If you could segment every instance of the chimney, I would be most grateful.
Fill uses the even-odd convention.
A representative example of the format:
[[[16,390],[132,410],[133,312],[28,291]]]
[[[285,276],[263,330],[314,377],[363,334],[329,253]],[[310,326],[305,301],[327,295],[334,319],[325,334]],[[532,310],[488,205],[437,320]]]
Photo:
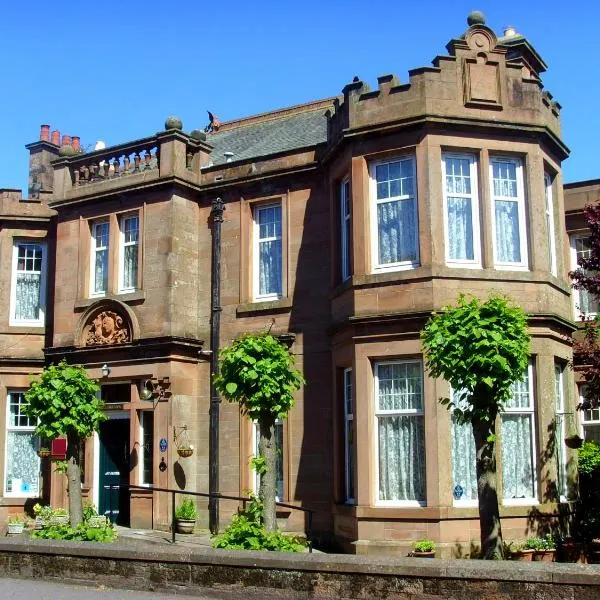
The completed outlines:
[[[80,136],[72,136],[72,139],[71,144],[74,150],[76,150],[78,153],[80,150]]]
[[[53,130],[51,134],[51,143],[57,146],[61,145],[60,144],[60,131],[56,130]]]
[[[39,140],[48,142],[50,139],[50,125],[44,124],[40,126],[40,135]]]

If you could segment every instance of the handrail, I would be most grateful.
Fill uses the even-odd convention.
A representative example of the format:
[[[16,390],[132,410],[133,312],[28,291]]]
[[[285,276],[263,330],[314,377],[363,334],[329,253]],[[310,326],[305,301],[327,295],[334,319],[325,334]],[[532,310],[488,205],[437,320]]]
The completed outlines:
[[[126,488],[130,493],[132,489],[145,490],[151,490],[154,492],[164,492],[172,494],[171,504],[172,512],[172,520],[171,524],[172,538],[172,543],[176,543],[175,534],[176,529],[175,520],[175,495],[180,494],[190,496],[204,497],[209,499],[214,498],[218,500],[234,500],[243,502],[243,508],[246,509],[246,503],[253,499],[249,497],[235,496],[218,493],[194,492],[169,488],[164,488],[122,483],[124,484],[111,484],[108,486],[110,490],[109,500],[110,518],[113,514],[113,489],[119,488]],[[317,511],[287,503],[276,501],[276,505],[282,507],[300,511],[308,514],[308,520],[306,537],[309,553],[312,553],[312,526],[313,514]]]

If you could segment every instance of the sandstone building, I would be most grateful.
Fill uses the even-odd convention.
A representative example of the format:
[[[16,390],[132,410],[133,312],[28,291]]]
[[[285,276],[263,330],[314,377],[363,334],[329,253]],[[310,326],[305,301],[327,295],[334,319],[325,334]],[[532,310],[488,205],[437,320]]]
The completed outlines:
[[[335,97],[220,124],[207,133],[184,133],[176,118],[168,121],[165,132],[89,153],[74,153],[72,142],[60,146],[44,128],[39,142],[31,144],[31,200],[4,189],[0,218],[0,340],[0,473],[3,484],[0,512],[16,511],[43,492],[54,503],[64,501],[63,479],[42,463],[42,480],[29,421],[19,413],[30,374],[59,359],[80,364],[100,382],[109,420],[86,446],[83,492],[104,512],[108,505],[106,483],[117,481],[149,486],[119,497],[119,520],[137,527],[167,527],[170,501],[150,485],[207,492],[209,483],[211,252],[215,198],[222,198],[220,334],[223,345],[242,332],[268,328],[288,340],[307,381],[288,419],[279,425],[278,493],[282,500],[316,510],[315,530],[350,552],[406,552],[415,538],[437,539],[445,556],[479,538],[472,434],[437,402],[451,393],[447,384],[425,373],[419,334],[429,314],[467,292],[485,298],[491,292],[506,293],[528,311],[532,345],[531,363],[499,423],[499,485],[505,537],[520,538],[536,523],[552,521],[570,498],[575,454],[555,442],[554,432],[574,418],[575,389],[567,368],[574,317],[569,282],[570,252],[565,229],[561,163],[569,153],[561,139],[559,106],[540,83],[546,65],[528,41],[511,30],[499,38],[475,12],[464,34],[452,39],[431,66],[413,69],[404,83],[393,75],[380,76],[375,90],[356,77]],[[221,404],[219,490],[236,495],[255,486],[248,460],[255,448],[255,429],[232,405]],[[291,531],[304,528],[300,515],[282,511],[282,522]],[[181,459],[176,450],[183,435],[195,447],[193,456]],[[221,517],[225,520],[236,505],[221,503]]]

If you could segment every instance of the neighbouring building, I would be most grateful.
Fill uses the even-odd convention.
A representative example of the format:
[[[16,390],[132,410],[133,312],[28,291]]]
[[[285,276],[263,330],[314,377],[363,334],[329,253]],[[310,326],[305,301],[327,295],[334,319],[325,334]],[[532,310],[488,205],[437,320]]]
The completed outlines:
[[[222,198],[220,336],[224,345],[243,332],[267,328],[287,341],[307,381],[288,419],[279,425],[278,493],[281,500],[316,510],[314,531],[351,553],[405,553],[416,538],[438,540],[443,555],[465,552],[479,537],[474,451],[471,429],[458,424],[437,399],[452,394],[446,382],[430,378],[425,371],[419,334],[428,316],[465,292],[485,298],[492,292],[505,293],[527,310],[532,341],[530,365],[499,420],[499,487],[504,536],[515,539],[569,511],[576,455],[556,439],[575,417],[576,388],[567,366],[572,356],[573,306],[569,283],[570,251],[565,229],[561,162],[569,155],[560,133],[559,105],[541,84],[546,65],[527,39],[510,29],[499,39],[479,13],[471,13],[467,31],[447,43],[447,54],[435,57],[432,65],[411,70],[405,83],[393,75],[380,76],[375,90],[355,76],[339,96],[211,126],[210,131],[185,133],[178,119],[168,119],[165,132],[84,154],[43,127],[40,141],[31,145],[31,200],[3,190],[0,238],[0,373],[0,472],[3,484],[0,511],[15,511],[41,495],[54,503],[65,502],[64,478],[37,460],[31,424],[20,412],[29,375],[60,359],[79,364],[100,381],[109,419],[86,447],[83,493],[104,512],[118,505],[118,521],[137,527],[168,527],[171,500],[150,486],[209,491],[209,451],[211,267],[215,199]],[[255,430],[234,405],[220,405],[219,491],[236,495],[256,486],[248,461],[255,449]],[[111,500],[105,487],[114,481],[147,486]],[[296,511],[283,511],[280,523],[289,530],[303,530],[305,523]],[[192,457],[178,456],[182,438],[195,447]],[[221,519],[226,522],[237,504],[222,502]]]

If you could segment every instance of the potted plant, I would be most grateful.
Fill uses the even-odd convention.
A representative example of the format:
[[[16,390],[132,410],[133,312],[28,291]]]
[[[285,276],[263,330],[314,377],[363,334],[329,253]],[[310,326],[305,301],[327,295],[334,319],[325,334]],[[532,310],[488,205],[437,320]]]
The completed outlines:
[[[527,539],[525,543],[525,548],[532,550],[534,550],[533,557],[533,561],[554,562],[556,551],[556,545],[551,534],[548,534],[543,537],[532,537]]]
[[[184,458],[192,456],[194,449],[193,445],[189,444],[191,445],[185,445],[179,446],[177,447],[177,451],[179,456]]]
[[[584,441],[578,434],[574,434],[565,438],[564,441],[566,446],[571,449],[578,449],[582,447]]]
[[[7,523],[8,529],[7,533],[11,535],[22,534],[25,528],[26,520],[23,515],[13,515],[8,518]]]
[[[38,451],[38,456],[41,458],[46,458],[50,457],[51,453],[51,452],[50,448],[46,447],[41,447]]]
[[[196,506],[191,498],[185,498],[178,506],[175,511],[176,525],[178,533],[190,534],[193,533],[194,527],[196,522],[197,514]]]
[[[507,552],[511,560],[524,561],[532,562],[535,551],[536,550],[526,547],[526,542],[522,541],[520,542],[509,542],[507,545]]]
[[[413,557],[430,558],[435,558],[436,550],[436,546],[434,541],[425,539],[416,541],[413,545],[413,550],[411,554]]]

